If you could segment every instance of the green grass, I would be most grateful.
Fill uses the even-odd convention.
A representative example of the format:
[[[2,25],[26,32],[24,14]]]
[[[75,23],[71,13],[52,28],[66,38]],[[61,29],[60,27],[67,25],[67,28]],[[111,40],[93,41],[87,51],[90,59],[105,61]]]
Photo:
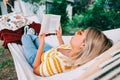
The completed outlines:
[[[4,42],[0,41],[0,80],[18,80],[17,77],[17,76],[14,64],[13,59],[9,51],[7,50],[9,49],[5,49],[2,45],[3,43]]]
[[[10,56],[9,54],[8,56],[9,52],[8,54],[8,49],[6,49],[2,46],[2,42],[0,40],[0,69],[4,68],[5,66],[9,66],[14,63],[13,62],[13,61],[11,57]]]
[[[0,63],[0,69],[4,68],[5,67],[9,66],[13,64],[13,60],[9,58],[10,59],[5,60],[7,61],[2,61],[2,63]]]
[[[7,49],[4,49],[1,45],[0,48],[0,56],[4,55],[7,51]]]

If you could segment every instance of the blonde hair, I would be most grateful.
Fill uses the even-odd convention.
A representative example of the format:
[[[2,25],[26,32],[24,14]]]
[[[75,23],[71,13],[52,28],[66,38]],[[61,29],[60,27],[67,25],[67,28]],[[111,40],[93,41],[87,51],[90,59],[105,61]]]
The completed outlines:
[[[113,45],[112,41],[105,36],[104,33],[101,33],[103,32],[95,28],[91,27],[90,27],[86,29],[87,31],[87,35],[85,41],[85,48],[78,53],[76,53],[75,60],[73,64],[74,66],[72,67],[76,67],[82,65],[96,57],[102,53],[107,50]]]

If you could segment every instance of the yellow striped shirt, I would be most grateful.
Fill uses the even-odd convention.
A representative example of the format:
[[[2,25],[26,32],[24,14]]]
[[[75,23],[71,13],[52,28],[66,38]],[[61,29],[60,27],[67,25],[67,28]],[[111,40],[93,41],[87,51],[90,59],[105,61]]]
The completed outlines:
[[[57,50],[53,48],[53,49],[50,50],[44,53],[43,54],[41,58],[42,64],[41,62],[40,69],[39,68],[41,76],[45,77],[46,76],[52,76],[52,75],[67,71],[67,70],[71,69],[71,63],[69,61],[70,59],[66,56],[65,56],[61,53],[57,51]],[[71,47],[64,45],[62,45],[59,47],[56,48],[61,48],[68,49]]]

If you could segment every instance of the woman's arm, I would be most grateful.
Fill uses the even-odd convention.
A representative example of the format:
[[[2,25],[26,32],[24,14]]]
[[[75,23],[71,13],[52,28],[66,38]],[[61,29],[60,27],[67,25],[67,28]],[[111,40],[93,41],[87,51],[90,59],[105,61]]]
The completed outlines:
[[[59,29],[60,30],[56,30],[58,40],[60,45],[64,44],[64,42],[62,38],[62,30],[61,25]]]
[[[40,68],[41,60],[42,53],[44,52],[44,40],[45,34],[39,34],[40,45],[38,49],[36,57],[34,62],[33,69],[34,73],[38,75],[40,75],[39,68]]]

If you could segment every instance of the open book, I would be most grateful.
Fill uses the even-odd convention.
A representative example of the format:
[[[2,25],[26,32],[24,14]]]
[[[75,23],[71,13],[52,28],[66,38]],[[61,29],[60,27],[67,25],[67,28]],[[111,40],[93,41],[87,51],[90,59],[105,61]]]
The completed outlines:
[[[61,16],[60,15],[48,14],[44,14],[42,19],[41,28],[40,34],[43,33],[47,33],[45,34],[51,33],[55,33],[55,30],[58,30],[60,26],[60,20]]]

